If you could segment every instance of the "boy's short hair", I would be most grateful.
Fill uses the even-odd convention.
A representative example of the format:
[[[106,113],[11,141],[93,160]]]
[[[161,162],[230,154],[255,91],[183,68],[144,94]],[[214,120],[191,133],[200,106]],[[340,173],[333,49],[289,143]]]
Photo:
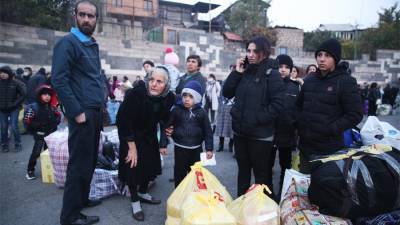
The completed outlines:
[[[143,65],[148,64],[152,67],[154,67],[155,66],[153,62],[149,60],[147,60],[143,62],[142,66],[145,66]]]
[[[186,60],[186,62],[190,59],[195,59],[198,63],[198,67],[201,67],[202,65],[202,61],[199,55],[189,55]]]

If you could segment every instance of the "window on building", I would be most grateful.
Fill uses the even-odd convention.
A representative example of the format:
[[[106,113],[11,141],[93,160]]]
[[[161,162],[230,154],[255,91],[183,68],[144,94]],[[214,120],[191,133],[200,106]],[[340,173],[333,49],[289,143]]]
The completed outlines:
[[[144,0],[144,10],[147,11],[153,11],[153,0]]]
[[[174,45],[178,44],[177,41],[178,37],[177,39],[177,31],[175,30],[168,29],[167,32],[167,44],[174,44]]]
[[[287,47],[279,47],[279,54],[288,54],[288,50]]]
[[[117,7],[122,7],[123,5],[123,0],[113,0],[112,2],[112,6]]]

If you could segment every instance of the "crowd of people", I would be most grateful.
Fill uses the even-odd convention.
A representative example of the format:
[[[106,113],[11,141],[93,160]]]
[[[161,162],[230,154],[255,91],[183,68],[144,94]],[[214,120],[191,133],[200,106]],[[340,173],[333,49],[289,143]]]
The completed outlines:
[[[238,165],[237,196],[243,195],[249,189],[253,173],[255,183],[273,186],[272,179],[276,153],[281,167],[279,186],[282,186],[285,169],[291,168],[292,151],[300,149],[300,172],[308,174],[313,170],[312,160],[323,155],[329,155],[343,148],[343,132],[359,124],[364,115],[376,115],[377,106],[382,103],[394,106],[400,89],[388,85],[381,90],[377,83],[358,85],[347,63],[341,60],[341,45],[335,38],[324,41],[315,52],[316,65],[308,65],[305,76],[300,76],[302,69],[294,65],[292,58],[284,53],[272,59],[270,41],[263,37],[254,37],[246,43],[246,56],[238,59],[235,65],[230,66],[231,72],[224,82],[218,81],[214,74],[209,74],[207,79],[200,71],[203,62],[198,54],[186,57],[186,70],[183,74],[177,69],[179,58],[170,47],[166,50],[163,64],[157,66],[150,60],[143,61],[144,77],[137,76],[133,84],[126,75],[121,82],[117,76],[107,77],[101,68],[98,42],[92,37],[97,21],[97,6],[89,1],[79,1],[75,7],[76,26],[54,46],[51,74],[41,67],[34,76],[31,67],[19,68],[14,72],[9,66],[0,67],[0,101],[1,147],[3,152],[9,152],[9,129],[14,136],[15,151],[22,150],[18,118],[23,112],[25,129],[33,135],[35,142],[28,162],[26,179],[34,179],[36,161],[45,145],[44,137],[56,129],[63,115],[68,122],[69,132],[68,142],[69,159],[60,220],[61,224],[92,224],[99,221],[99,217],[81,214],[81,209],[98,205],[101,201],[88,199],[90,185],[98,155],[100,133],[107,113],[104,113],[107,100],[121,102],[116,118],[120,144],[119,155],[119,180],[129,188],[133,218],[140,221],[146,219],[140,203],[161,204],[160,200],[149,194],[149,184],[162,172],[160,155],[166,155],[170,137],[174,145],[174,175],[172,180],[177,187],[195,162],[199,161],[204,146],[208,160],[213,157],[214,147],[213,136],[219,137],[218,151],[224,151],[225,139],[229,139],[228,148],[234,155]]]

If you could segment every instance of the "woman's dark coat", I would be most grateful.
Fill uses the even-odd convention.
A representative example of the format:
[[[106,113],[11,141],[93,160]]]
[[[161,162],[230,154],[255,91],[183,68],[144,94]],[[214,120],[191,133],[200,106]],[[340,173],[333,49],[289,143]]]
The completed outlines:
[[[167,147],[167,139],[164,132],[164,123],[168,120],[170,109],[174,103],[176,97],[170,92],[164,97],[150,97],[144,85],[139,86],[127,92],[117,114],[117,124],[120,143],[119,166],[119,177],[121,181],[131,185],[137,185],[154,179],[156,176],[161,174],[161,163],[159,149],[161,147]],[[124,163],[129,149],[127,141],[134,141],[136,145],[138,158],[136,167],[130,168],[130,164]],[[159,144],[157,136],[157,124],[160,123],[161,139]]]
[[[231,110],[232,122],[232,127],[235,134],[254,139],[260,139],[274,136],[274,121],[278,116],[282,110],[284,105],[284,101],[282,93],[284,90],[283,82],[278,71],[278,65],[276,61],[272,59],[265,59],[259,64],[250,64],[242,74],[236,71],[231,72],[224,84],[222,92],[224,97],[230,99],[235,97],[235,102]]]

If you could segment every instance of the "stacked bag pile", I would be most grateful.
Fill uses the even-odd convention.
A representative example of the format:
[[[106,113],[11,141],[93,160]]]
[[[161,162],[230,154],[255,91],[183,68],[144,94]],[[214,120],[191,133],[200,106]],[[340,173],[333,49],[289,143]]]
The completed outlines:
[[[266,192],[270,192],[267,186],[263,185],[253,185],[248,191],[233,202],[231,197],[224,186],[220,183],[214,175],[202,166],[199,161],[191,167],[191,171],[168,198],[167,205],[167,216],[166,225],[279,225],[279,207],[274,201],[267,196]]]
[[[313,162],[313,169],[308,190],[304,191],[305,184],[294,180],[291,185],[295,186],[295,195],[303,196],[307,195],[311,204],[319,213],[331,216],[346,218],[358,225],[400,224],[400,154],[399,150],[400,146],[400,131],[388,123],[379,121],[377,117],[370,116],[367,120],[360,131],[363,147],[352,149],[347,149],[332,155],[320,157]],[[297,224],[295,223],[288,223],[286,215],[293,215],[294,213],[286,213],[286,205],[291,205],[292,210],[296,206],[304,207],[306,204],[301,202],[302,198],[297,202],[288,204],[287,200],[292,194],[284,196],[281,205],[281,216],[283,224]],[[324,224],[333,224],[327,220]]]
[[[170,196],[167,201],[167,216],[166,225],[187,225],[191,224],[193,225],[208,224],[212,225],[216,224],[227,225],[235,225],[236,223],[235,218],[227,211],[226,204],[232,203],[232,198],[225,188],[217,179],[214,175],[202,166],[200,162],[198,162],[191,166],[191,171],[182,181]]]
[[[324,215],[318,211],[318,207],[310,203],[308,195],[308,191],[310,184],[310,176],[302,174],[292,169],[290,170],[286,170],[282,190],[280,206],[280,217],[282,225],[312,225],[316,224],[323,225],[321,224],[332,225],[348,225],[352,224],[350,220],[343,219],[336,217]]]
[[[89,197],[89,199],[101,199],[119,193],[119,185],[117,165],[118,165],[118,156],[119,142],[117,130],[115,129],[109,132],[102,132],[101,135],[99,147],[99,160],[93,175]],[[66,172],[69,158],[68,145],[68,128],[63,129],[59,129],[44,138],[47,145],[54,176],[54,182],[58,188],[63,188],[66,180]],[[105,146],[105,151],[103,151],[103,146]]]

